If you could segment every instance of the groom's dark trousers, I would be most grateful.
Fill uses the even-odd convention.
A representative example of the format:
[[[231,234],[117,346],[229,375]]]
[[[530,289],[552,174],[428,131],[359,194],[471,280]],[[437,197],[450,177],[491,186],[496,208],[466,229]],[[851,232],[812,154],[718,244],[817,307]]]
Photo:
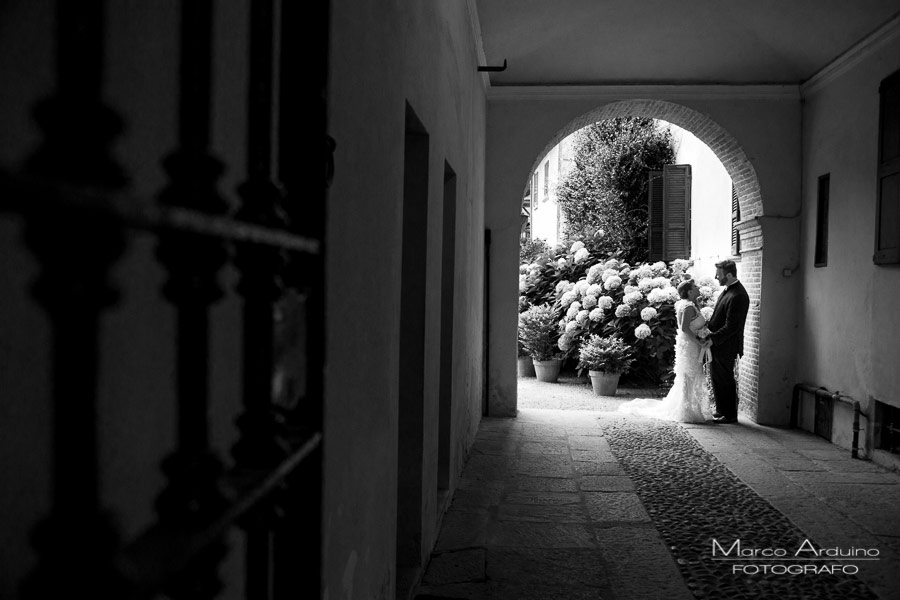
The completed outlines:
[[[735,360],[743,351],[743,331],[749,307],[749,297],[743,285],[737,280],[722,292],[707,326],[710,331],[709,338],[713,343],[711,349],[712,359],[710,370],[717,412],[729,419],[737,419],[738,403],[734,373]]]

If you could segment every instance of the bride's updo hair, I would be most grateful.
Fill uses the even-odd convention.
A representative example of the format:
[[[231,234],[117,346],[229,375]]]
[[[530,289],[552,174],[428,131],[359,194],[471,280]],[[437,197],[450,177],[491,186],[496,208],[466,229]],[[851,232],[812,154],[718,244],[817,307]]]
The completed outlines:
[[[686,279],[679,284],[676,289],[679,295],[682,299],[688,299],[688,294],[693,287],[694,287],[694,283],[692,279]]]

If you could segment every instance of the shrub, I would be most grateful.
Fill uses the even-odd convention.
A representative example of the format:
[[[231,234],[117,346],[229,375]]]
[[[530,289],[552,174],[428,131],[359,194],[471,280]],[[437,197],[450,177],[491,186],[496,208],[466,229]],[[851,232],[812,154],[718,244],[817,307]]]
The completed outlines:
[[[534,360],[548,360],[555,357],[557,350],[557,321],[552,307],[548,304],[533,306],[519,314],[518,339],[520,343]]]
[[[604,337],[592,333],[582,345],[579,354],[579,376],[584,369],[591,371],[602,371],[608,373],[623,373],[627,371],[634,360],[632,350],[624,341],[617,337]]]

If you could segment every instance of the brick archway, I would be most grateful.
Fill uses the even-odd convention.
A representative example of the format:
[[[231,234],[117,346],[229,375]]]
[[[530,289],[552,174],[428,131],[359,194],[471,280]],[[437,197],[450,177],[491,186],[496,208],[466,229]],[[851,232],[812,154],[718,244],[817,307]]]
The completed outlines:
[[[740,372],[739,389],[741,413],[756,421],[758,412],[760,314],[759,301],[762,284],[763,240],[758,218],[764,214],[758,177],[754,168],[741,146],[733,136],[708,116],[685,106],[661,100],[635,99],[609,103],[581,115],[562,128],[538,155],[529,173],[534,171],[549,151],[568,135],[592,123],[607,119],[630,116],[660,119],[687,130],[707,145],[722,163],[735,186],[740,207],[741,222],[737,225],[741,238],[739,275],[752,299],[745,329],[745,343]]]

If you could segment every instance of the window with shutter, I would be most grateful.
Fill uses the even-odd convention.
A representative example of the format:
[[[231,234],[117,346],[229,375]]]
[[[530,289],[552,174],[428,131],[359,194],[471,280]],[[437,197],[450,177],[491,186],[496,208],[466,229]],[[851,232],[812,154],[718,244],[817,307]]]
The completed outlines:
[[[873,260],[876,265],[900,264],[900,70],[882,81],[880,88],[879,162],[878,169],[875,250]]]
[[[531,199],[532,203],[532,212],[537,211],[539,206],[538,196],[539,182],[539,171],[535,171],[533,175]]]
[[[664,172],[664,259],[669,260],[690,258],[690,218],[691,196],[691,165],[665,165]]]
[[[648,209],[649,219],[648,242],[648,260],[655,262],[663,259],[664,254],[663,239],[664,210],[663,201],[664,182],[663,171],[650,171],[648,185]]]
[[[544,172],[543,195],[543,199],[544,201],[548,200],[549,196],[549,161],[544,162]]]
[[[732,184],[732,206],[731,251],[733,256],[738,256],[741,250],[740,245],[740,233],[738,230],[737,226],[741,219],[740,212],[740,207],[736,187]]]
[[[828,233],[828,220],[830,185],[830,174],[826,174],[818,177],[817,204],[816,231],[816,237],[814,255],[814,267],[820,267],[827,266]]]

